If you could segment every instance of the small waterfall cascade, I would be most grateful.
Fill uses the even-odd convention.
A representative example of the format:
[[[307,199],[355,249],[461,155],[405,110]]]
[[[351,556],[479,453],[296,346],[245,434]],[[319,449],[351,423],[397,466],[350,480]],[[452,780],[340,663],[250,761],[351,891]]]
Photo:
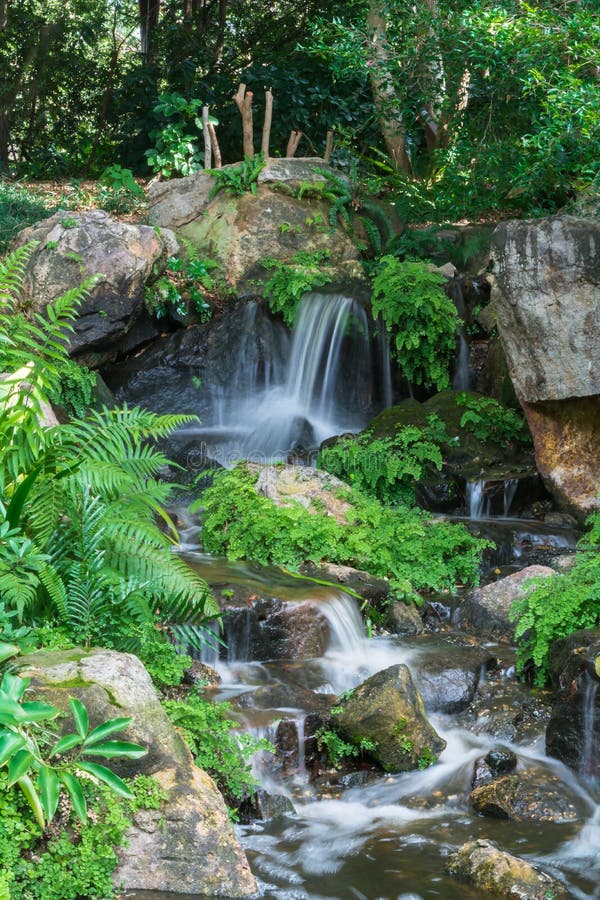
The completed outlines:
[[[579,769],[584,776],[591,776],[598,768],[594,758],[595,754],[596,718],[596,707],[599,682],[586,673],[583,691],[582,714],[582,742]]]
[[[482,480],[467,482],[466,487],[466,507],[468,511],[469,518],[473,520],[479,520],[490,515],[489,514],[490,501],[485,492],[486,481]]]
[[[510,513],[510,510],[518,488],[518,479],[504,479],[503,504],[503,517],[508,517]]]
[[[455,361],[455,369],[452,384],[454,390],[469,390],[471,384],[470,373],[470,351],[465,332],[464,323],[466,316],[466,310],[463,293],[459,279],[455,277],[448,284],[446,290],[453,301],[461,321],[457,329],[456,337],[457,341],[457,351]]]
[[[465,491],[465,506],[469,518],[475,521],[490,517],[492,513],[492,502],[494,499],[494,514],[498,516],[500,507],[499,485],[494,482],[489,482],[484,479],[466,482]],[[519,484],[517,478],[503,480],[501,491],[502,505],[502,518],[508,518]]]

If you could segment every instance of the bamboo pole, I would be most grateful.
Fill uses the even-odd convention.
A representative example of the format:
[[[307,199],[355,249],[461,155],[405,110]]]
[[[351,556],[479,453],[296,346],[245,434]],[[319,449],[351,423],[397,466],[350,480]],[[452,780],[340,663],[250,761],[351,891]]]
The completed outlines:
[[[272,121],[273,95],[271,90],[267,89],[265,92],[265,112],[262,135],[261,151],[265,160],[269,159],[269,150],[270,134]]]
[[[331,155],[333,148],[333,139],[334,135],[333,130],[329,129],[327,132],[325,150],[324,155],[324,159],[326,162],[330,162]]]
[[[202,108],[202,116],[204,145],[204,168],[207,169],[211,168],[212,157],[211,140],[209,130],[209,108],[205,104]]]

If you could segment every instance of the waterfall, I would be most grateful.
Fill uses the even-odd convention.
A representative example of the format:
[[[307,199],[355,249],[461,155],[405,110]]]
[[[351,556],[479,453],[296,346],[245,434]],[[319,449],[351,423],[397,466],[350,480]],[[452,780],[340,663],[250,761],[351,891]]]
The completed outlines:
[[[479,520],[489,515],[489,499],[485,494],[486,481],[480,480],[466,483],[466,507],[470,518],[474,520]]]
[[[509,515],[511,506],[515,496],[518,486],[518,479],[505,479],[503,487],[504,488],[503,495],[503,516],[505,519]]]
[[[583,775],[592,775],[595,769],[594,758],[598,749],[595,745],[595,734],[596,700],[599,684],[597,680],[591,677],[586,672],[582,711],[582,743],[579,769]]]
[[[470,390],[470,373],[469,369],[470,357],[469,345],[466,339],[464,324],[466,316],[466,308],[459,278],[454,278],[448,284],[446,289],[449,296],[453,301],[460,319],[456,332],[457,350],[455,361],[455,369],[452,384],[453,390]]]

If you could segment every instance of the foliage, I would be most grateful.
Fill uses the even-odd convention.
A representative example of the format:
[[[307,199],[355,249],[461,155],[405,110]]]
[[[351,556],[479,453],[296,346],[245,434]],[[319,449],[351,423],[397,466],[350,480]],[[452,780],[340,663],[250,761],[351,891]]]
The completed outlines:
[[[195,99],[188,100],[176,92],[160,94],[153,110],[154,115],[159,124],[150,132],[150,137],[154,142],[154,146],[145,153],[151,170],[165,179],[177,176],[188,176],[203,169],[203,156],[198,145],[198,132],[202,130],[203,123],[198,111],[202,106],[202,101]]]
[[[549,672],[549,652],[553,642],[580,629],[593,628],[600,625],[600,514],[596,513],[588,520],[592,530],[580,541],[575,565],[569,572],[531,580],[523,596],[514,603],[511,609],[511,618],[516,622],[515,637],[518,643],[517,666],[520,673],[533,673],[537,685],[542,686],[546,683]]]
[[[524,444],[530,443],[531,438],[524,419],[514,410],[505,407],[495,399],[488,397],[474,397],[462,391],[455,400],[458,406],[465,407],[465,411],[461,417],[460,427],[472,432],[480,441],[494,441],[500,444],[507,444],[511,442],[516,442]]]
[[[135,180],[132,171],[117,164],[113,164],[105,168],[99,179],[98,203],[100,207],[110,212],[121,214],[132,212],[139,206],[145,195],[143,190]]]
[[[177,533],[163,506],[172,490],[156,477],[167,460],[151,443],[166,435],[189,417],[163,417],[129,408],[91,412],[87,418],[48,428],[42,410],[50,392],[57,389],[66,358],[65,337],[71,328],[76,308],[87,287],[71,291],[30,321],[9,314],[16,299],[29,248],[21,248],[0,265],[0,316],[2,368],[12,374],[0,384],[0,505],[5,518],[0,527],[0,585],[6,605],[28,621],[39,615],[52,615],[75,641],[86,643],[122,637],[121,649],[136,650],[135,635],[125,638],[124,622],[162,622],[182,646],[201,642],[204,615],[219,612],[204,583],[172,550]],[[165,531],[158,526],[157,515],[165,522]]]
[[[430,519],[417,510],[403,507],[388,510],[377,501],[349,488],[343,495],[349,503],[348,524],[341,524],[315,507],[308,509],[298,503],[278,507],[269,499],[258,495],[253,486],[256,479],[242,464],[234,469],[217,473],[212,487],[206,490],[199,501],[204,511],[202,536],[206,550],[231,557],[285,565],[294,568],[306,560],[318,563],[322,560],[355,567],[389,579],[392,591],[397,597],[415,599],[414,591],[433,589],[454,588],[457,582],[472,582],[477,580],[480,551],[488,544],[472,537],[463,526]]]
[[[107,788],[87,778],[81,782],[89,813],[85,823],[72,818],[68,804],[60,805],[57,822],[43,833],[22,796],[8,787],[8,776],[0,771],[0,866],[12,900],[79,900],[83,897],[93,900],[107,900],[115,896],[111,876],[119,861],[118,849],[136,811],[142,809],[158,809],[165,796],[153,779],[146,776],[138,776],[127,784],[132,799],[126,801],[118,798]]]
[[[326,728],[321,728],[316,732],[317,746],[320,751],[326,750],[329,761],[334,768],[338,768],[343,760],[349,758],[356,758],[376,749],[376,743],[366,738],[361,739],[358,745],[347,742],[340,737],[336,732]]]
[[[52,404],[62,406],[69,416],[80,418],[84,417],[90,405],[96,383],[96,373],[85,366],[81,366],[70,360],[61,368],[60,381],[57,388],[49,392],[48,397]]]
[[[227,166],[223,168],[206,170],[215,177],[215,182],[209,194],[209,198],[213,197],[221,190],[239,197],[247,192],[256,193],[258,185],[258,176],[265,166],[266,162],[263,155],[259,153],[252,158],[245,156],[241,163]]]
[[[210,774],[230,805],[234,805],[256,791],[258,784],[251,771],[251,760],[256,753],[262,751],[274,752],[274,748],[269,742],[237,730],[237,723],[229,718],[230,704],[226,702],[211,702],[196,693],[191,693],[183,700],[164,700],[164,706],[172,722],[181,732],[193,755],[198,766]]]
[[[151,676],[154,683],[163,686],[176,686],[180,684],[186,671],[190,666],[192,661],[190,657],[178,651],[168,637],[168,632],[158,628],[152,623],[145,622],[139,625],[128,625],[126,630],[130,633],[132,629],[136,633],[137,653]]]
[[[189,306],[193,307],[202,322],[209,320],[212,313],[209,301],[217,287],[217,282],[212,272],[220,267],[216,260],[193,258],[186,260],[176,257],[172,257],[167,261],[166,272],[146,288],[145,299],[146,306],[149,312],[159,318],[166,316],[171,308],[179,316],[187,315]]]
[[[322,447],[317,458],[317,466],[348,482],[361,491],[376,498],[384,504],[394,503],[415,504],[415,484],[433,469],[440,470],[442,466],[440,443],[449,440],[442,422],[438,417],[429,417],[434,420],[427,427],[407,426],[398,429],[393,437],[374,438],[367,432],[354,436],[342,436],[333,445]]]
[[[11,241],[20,230],[51,215],[54,210],[54,200],[50,200],[39,192],[35,192],[20,183],[13,183],[0,178],[0,253],[6,251]]]
[[[449,386],[449,369],[454,356],[456,339],[455,335],[459,320],[454,304],[443,290],[444,278],[438,273],[434,272],[423,262],[400,262],[390,255],[381,258],[373,284],[372,306],[374,318],[381,314],[387,331],[393,338],[392,350],[405,376],[411,383],[435,386],[439,391]]]
[[[296,251],[290,260],[267,259],[261,264],[268,270],[273,270],[273,273],[263,286],[263,296],[268,299],[272,314],[281,313],[286,324],[290,326],[294,323],[298,305],[304,293],[330,283],[333,277],[333,270],[326,265],[330,255],[328,250],[306,251]]]

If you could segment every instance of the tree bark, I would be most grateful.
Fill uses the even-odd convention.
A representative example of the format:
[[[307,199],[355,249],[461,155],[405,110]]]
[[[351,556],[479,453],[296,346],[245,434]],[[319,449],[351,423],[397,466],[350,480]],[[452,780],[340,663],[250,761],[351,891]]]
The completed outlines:
[[[265,111],[262,136],[261,151],[266,161],[269,157],[269,148],[272,119],[273,99],[272,90],[268,89],[265,92]]]
[[[160,0],[138,0],[140,35],[140,47],[142,56],[146,62],[151,63],[153,54],[154,33],[158,24],[160,8]]]

